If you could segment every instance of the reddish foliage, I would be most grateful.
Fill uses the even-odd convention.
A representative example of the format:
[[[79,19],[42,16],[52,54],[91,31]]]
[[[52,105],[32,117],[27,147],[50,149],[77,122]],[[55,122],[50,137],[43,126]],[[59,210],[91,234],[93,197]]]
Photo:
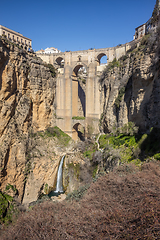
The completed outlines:
[[[0,239],[21,239],[32,239],[36,240],[41,239],[106,239],[115,239],[144,239],[148,240],[155,239],[160,239],[160,165],[153,163],[144,164],[142,171],[138,171],[132,168],[132,173],[126,173],[124,167],[120,168],[109,174],[98,179],[97,182],[92,184],[83,198],[80,202],[74,202],[52,203],[51,201],[47,201],[34,207],[34,209],[29,212],[21,214],[15,225],[13,225],[1,232]]]

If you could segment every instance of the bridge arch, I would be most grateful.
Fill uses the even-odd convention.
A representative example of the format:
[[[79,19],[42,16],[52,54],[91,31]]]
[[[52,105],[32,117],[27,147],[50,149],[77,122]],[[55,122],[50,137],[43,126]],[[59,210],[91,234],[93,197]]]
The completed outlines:
[[[58,57],[57,59],[56,57],[55,64],[58,65],[60,67],[64,67],[64,59],[62,57]]]
[[[79,62],[77,63],[73,66],[72,71],[74,76],[77,76],[79,69],[83,67],[87,70],[85,71],[88,71],[88,69],[87,65],[82,62]]]
[[[85,141],[85,128],[82,124],[78,122],[79,123],[74,124],[72,131],[72,137],[75,141],[76,140],[80,139],[81,141]]]
[[[105,64],[103,63],[107,64],[107,57],[106,53],[99,53],[97,57],[97,65],[100,66],[102,62],[102,58],[105,62],[102,63]]]
[[[84,84],[80,79],[79,74],[78,76],[78,71],[84,67],[85,71],[87,71],[86,66],[85,64],[79,63],[75,65],[72,70],[71,81],[72,79],[72,117],[78,116],[85,117],[86,113],[86,100],[85,87],[82,85],[85,85],[85,81]]]

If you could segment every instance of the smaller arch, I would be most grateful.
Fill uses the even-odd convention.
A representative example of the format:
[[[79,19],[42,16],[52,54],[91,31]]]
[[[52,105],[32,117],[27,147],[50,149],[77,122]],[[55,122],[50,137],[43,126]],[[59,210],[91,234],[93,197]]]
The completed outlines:
[[[106,57],[104,58],[106,58],[104,63],[102,64],[107,64],[107,55],[104,53],[100,53],[97,57],[97,65],[100,66],[102,62],[101,63],[102,58]]]
[[[83,67],[83,66],[84,65],[80,64],[76,66],[73,71],[73,75],[76,76],[77,76],[79,69]]]
[[[73,76],[77,76],[78,72],[80,68],[84,67],[86,70],[87,72],[88,67],[87,69],[87,65],[81,62],[79,62],[75,64],[72,69]]]
[[[61,68],[64,67],[64,59],[62,57],[58,57],[55,61],[56,65],[57,65]]]
[[[83,125],[79,123],[76,123],[73,127],[72,133],[72,137],[74,140],[78,140],[78,139],[82,141],[85,141],[85,127],[81,126]]]

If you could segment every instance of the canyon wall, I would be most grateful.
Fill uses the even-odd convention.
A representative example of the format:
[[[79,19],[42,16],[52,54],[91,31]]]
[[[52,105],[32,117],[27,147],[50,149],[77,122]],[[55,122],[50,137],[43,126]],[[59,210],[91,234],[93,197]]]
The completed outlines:
[[[67,153],[64,166],[64,189],[69,192],[88,182],[92,181],[93,172],[95,169],[90,160],[84,156],[83,152],[87,150],[86,141],[82,150],[78,150],[78,146],[71,140],[69,145],[62,144],[55,138],[50,136],[56,121],[55,103],[56,85],[56,78],[53,78],[49,69],[34,53],[28,53],[5,40],[0,39],[0,166],[1,170],[0,183],[0,190],[3,191],[8,183],[13,185],[17,188],[16,196],[17,200],[26,204],[37,200],[38,196],[42,193],[50,191],[55,185],[56,175],[58,166],[61,156]],[[149,131],[151,127],[160,127],[160,116],[159,112],[160,100],[160,61],[159,34],[152,33],[151,35],[144,36],[139,44],[132,47],[127,54],[117,61],[116,59],[106,67],[103,73],[99,78],[101,98],[101,117],[99,126],[101,131],[106,133],[111,132],[129,122],[133,122],[139,127],[140,131],[145,132]],[[45,130],[50,128],[51,132]]]
[[[54,78],[53,79],[48,68],[43,64],[42,60],[38,59],[34,53],[29,53],[6,41],[7,40],[0,39],[0,163],[1,173],[0,180],[1,178],[0,187],[3,191],[7,183],[15,185],[17,189],[17,197],[20,202],[23,198],[25,185],[27,180],[27,171],[29,171],[30,165],[29,159],[30,159],[31,150],[33,146],[31,139],[34,132],[43,130],[49,126],[54,125],[55,113],[54,107],[56,82]],[[39,166],[35,164],[35,170]]]
[[[115,59],[112,63],[108,65],[103,74],[100,78],[101,102],[101,112],[100,127],[101,131],[108,132],[112,132],[116,128],[121,128],[125,124],[129,122],[133,122],[139,127],[140,131],[144,132],[148,131],[152,127],[160,127],[160,115],[158,110],[160,106],[160,98],[159,94],[160,90],[160,72],[159,49],[159,36],[158,32],[144,36],[138,46],[133,47],[130,51],[118,61]]]

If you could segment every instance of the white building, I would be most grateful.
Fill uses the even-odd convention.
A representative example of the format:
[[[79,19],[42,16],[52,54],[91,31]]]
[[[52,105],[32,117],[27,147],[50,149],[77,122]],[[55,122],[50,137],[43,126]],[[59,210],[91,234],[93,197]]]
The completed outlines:
[[[48,48],[47,48],[44,50],[42,49],[36,52],[36,53],[43,54],[47,54],[60,53],[61,51],[56,48],[52,47]]]
[[[60,53],[61,51],[56,48],[52,47],[48,48],[47,48],[44,50],[46,54],[56,53]]]

